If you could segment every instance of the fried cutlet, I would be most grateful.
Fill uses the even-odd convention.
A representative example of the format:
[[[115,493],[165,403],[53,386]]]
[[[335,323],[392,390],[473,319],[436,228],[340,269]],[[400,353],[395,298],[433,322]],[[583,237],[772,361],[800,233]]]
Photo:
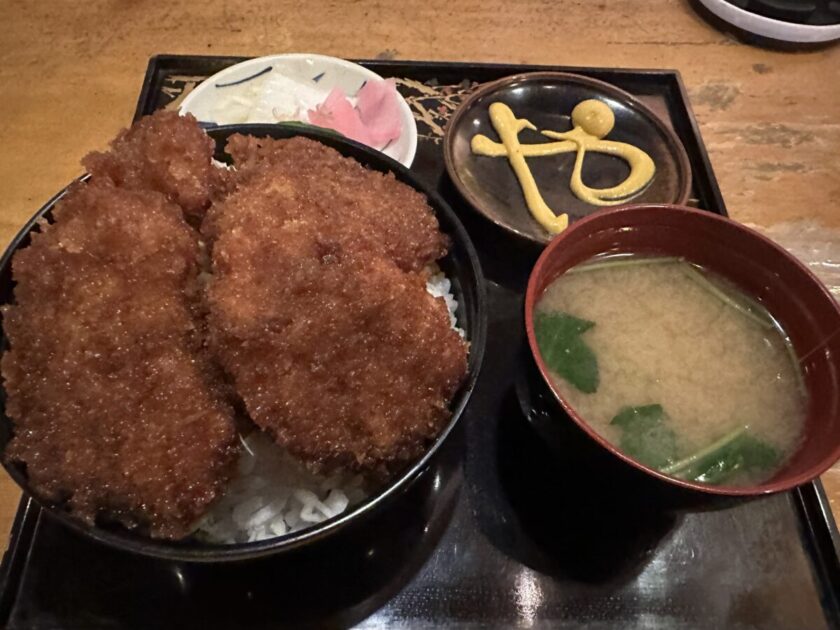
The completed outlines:
[[[448,242],[424,196],[393,178],[367,169],[320,143],[304,138],[277,141],[233,135],[227,145],[236,167],[234,192],[210,208],[201,229],[212,245],[212,276],[207,293],[211,345],[254,421],[297,457],[316,467],[390,471],[418,456],[449,418],[448,402],[466,374],[467,345],[450,326],[446,305],[426,293],[424,268],[447,252]]]
[[[182,208],[187,218],[199,223],[210,203],[211,198],[223,185],[224,171],[213,166],[214,143],[191,115],[179,116],[177,112],[162,110],[141,119],[130,128],[122,130],[112,142],[108,151],[91,153],[83,159],[83,164],[95,181],[110,180],[115,186],[135,190],[158,191]]]
[[[444,255],[449,245],[448,238],[440,231],[436,217],[422,194],[395,179],[394,175],[376,172],[318,142],[303,137],[281,140],[234,135],[228,141],[227,150],[234,159],[236,169],[234,176],[235,189],[221,202],[211,208],[201,230],[213,241],[214,234],[232,229],[270,230],[290,219],[317,222],[320,227],[318,238],[323,247],[340,256],[386,256],[404,270],[418,271]]]
[[[319,225],[297,220],[262,231],[231,228],[220,234],[214,246],[214,273],[208,289],[211,341],[225,369],[230,373],[252,419],[294,455],[318,469],[347,468],[364,471],[390,472],[421,455],[428,441],[438,435],[450,415],[448,403],[466,373],[467,345],[450,326],[446,305],[426,292],[424,274],[404,272],[384,256],[362,259],[324,253],[319,242]]]
[[[4,308],[4,326],[11,347],[1,359],[7,397],[6,412],[14,423],[14,435],[4,455],[8,461],[24,463],[31,490],[48,501],[64,503],[73,515],[91,524],[99,517],[143,530],[155,537],[178,538],[187,534],[228,480],[237,454],[237,433],[219,382],[203,350],[201,319],[197,317],[199,244],[196,233],[183,220],[181,209],[159,193],[118,189],[106,181],[77,185],[54,209],[55,223],[34,234],[30,245],[14,254],[15,304]]]

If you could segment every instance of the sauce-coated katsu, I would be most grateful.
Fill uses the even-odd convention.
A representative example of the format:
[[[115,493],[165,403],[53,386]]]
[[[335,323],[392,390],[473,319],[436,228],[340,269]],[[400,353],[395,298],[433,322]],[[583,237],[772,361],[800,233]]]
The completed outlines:
[[[146,529],[155,537],[183,537],[222,489],[230,475],[238,443],[231,411],[220,395],[220,385],[202,347],[200,324],[197,318],[199,245],[195,232],[185,224],[180,208],[158,193],[123,190],[104,182],[76,185],[54,209],[55,222],[33,235],[32,244],[14,254],[15,304],[4,309],[4,328],[12,349],[3,355],[2,370],[7,394],[6,413],[15,423],[15,432],[4,457],[25,464],[31,488],[49,501],[64,501],[76,517],[92,523],[97,516]]]
[[[84,158],[92,178],[73,185],[26,247],[13,255],[14,303],[4,307],[3,325],[10,347],[1,358],[7,408],[14,431],[3,458],[25,471],[30,491],[88,523],[116,522],[157,538],[184,538],[213,516],[213,505],[230,504],[242,436],[261,429],[281,447],[277,457],[294,457],[315,472],[361,472],[380,482],[420,456],[450,419],[449,402],[466,375],[468,346],[451,321],[452,297],[432,297],[426,284],[450,245],[425,197],[389,174],[375,172],[317,142],[300,137],[281,141],[234,135],[227,146],[235,164],[230,171],[212,163],[214,144],[192,117],[163,112],[146,118],[119,134],[107,151]]]
[[[212,239],[212,231],[225,229],[226,222],[266,235],[255,234],[254,238],[268,238],[277,226],[294,219],[306,220],[317,226],[319,242],[322,248],[344,256],[369,257],[387,257],[403,270],[417,271],[444,256],[448,249],[449,239],[441,232],[436,218],[423,195],[410,187],[397,181],[392,174],[383,174],[365,168],[355,160],[341,156],[338,152],[318,142],[302,137],[280,140],[235,134],[229,139],[226,150],[234,159],[233,191],[210,209],[203,231]]]
[[[345,466],[362,470],[395,468],[420,455],[428,439],[437,435],[449,417],[447,403],[466,374],[467,345],[450,325],[446,305],[426,292],[426,266],[445,253],[447,244],[432,211],[421,195],[393,178],[366,169],[317,142],[303,138],[268,142],[234,135],[229,146],[240,182],[235,190],[208,213],[213,265],[208,291],[211,344],[225,370],[230,373],[252,419],[298,458],[317,466]],[[305,155],[305,161],[295,162],[294,155]]]
[[[84,158],[83,164],[94,180],[107,180],[121,188],[160,192],[183,209],[185,215],[194,223],[201,220],[215,193],[224,187],[224,171],[213,166],[214,142],[198,125],[192,116],[181,117],[175,112],[162,111],[151,116],[142,118],[130,128],[120,132],[107,151],[91,153]]]

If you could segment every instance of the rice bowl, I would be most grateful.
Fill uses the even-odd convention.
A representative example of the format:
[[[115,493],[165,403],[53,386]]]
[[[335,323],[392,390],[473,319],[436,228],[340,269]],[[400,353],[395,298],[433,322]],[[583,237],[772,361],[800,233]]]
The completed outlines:
[[[275,517],[274,530],[266,517],[270,512],[249,509],[256,504],[252,502],[237,510],[237,518],[253,531],[247,533],[220,534],[220,538],[238,541],[232,544],[210,543],[198,537],[180,542],[154,540],[109,526],[89,526],[72,518],[58,505],[43,501],[39,502],[64,524],[102,543],[132,552],[163,558],[205,562],[245,559],[290,550],[343,530],[348,524],[361,520],[395,498],[426,473],[430,462],[458,421],[475,383],[483,353],[485,329],[482,278],[476,255],[468,237],[454,214],[438,196],[418,183],[407,170],[390,160],[362,146],[314,131],[301,133],[300,129],[285,129],[281,126],[251,125],[238,127],[212,129],[209,133],[218,143],[216,158],[224,160],[222,147],[227,136],[237,132],[283,137],[306,135],[334,147],[345,155],[351,155],[368,168],[395,173],[396,178],[425,193],[441,224],[441,229],[451,237],[454,249],[441,261],[441,268],[451,283],[450,293],[457,301],[458,322],[470,344],[468,381],[461,386],[450,406],[451,418],[422,456],[373,493],[364,498],[355,493],[352,484],[347,485],[331,480],[332,487],[324,486],[327,494],[317,495],[320,505],[308,500],[305,515],[303,505],[311,496],[301,492],[292,502],[299,501],[298,515],[317,522],[304,530],[290,515],[291,524],[283,518],[286,533]],[[42,209],[20,232],[2,260],[2,299],[7,304],[11,298],[10,260],[14,250],[28,246],[31,232],[61,197],[61,193]],[[4,462],[10,474],[24,490],[28,490],[26,472],[19,467]],[[12,436],[9,418],[4,418],[0,435],[3,447]],[[339,485],[347,501],[338,494],[329,495]],[[268,527],[264,532],[256,531],[268,523]],[[274,462],[266,467],[276,471]],[[296,490],[306,490],[311,488],[302,486]],[[245,471],[249,464],[240,463]]]

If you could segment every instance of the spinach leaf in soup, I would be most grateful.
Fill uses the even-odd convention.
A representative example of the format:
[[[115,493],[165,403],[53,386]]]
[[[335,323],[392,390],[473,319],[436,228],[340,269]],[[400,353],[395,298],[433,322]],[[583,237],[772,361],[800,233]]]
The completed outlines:
[[[675,433],[664,424],[668,417],[660,403],[648,405],[622,408],[616,416],[611,420],[612,424],[622,429],[622,435],[618,445],[621,450],[635,459],[653,468],[659,469],[671,463],[675,458],[677,450]]]
[[[695,451],[687,456],[679,457],[679,450],[675,433],[667,425],[668,417],[660,403],[634,407],[623,407],[610,423],[623,430],[618,445],[623,452],[644,464],[678,478],[713,485],[725,484],[740,474],[751,472],[769,472],[781,461],[781,455],[776,449],[749,434],[748,426],[741,426],[701,449]]]
[[[674,475],[681,478],[709,484],[723,484],[739,473],[759,471],[769,471],[780,462],[780,454],[776,449],[750,435],[746,432],[742,432],[726,443],[722,444],[719,448],[695,458],[689,465],[674,472]]]
[[[590,347],[581,338],[582,334],[593,327],[596,323],[575,317],[566,313],[555,312],[553,313],[536,313],[534,324],[535,336],[542,357],[547,367],[582,392],[587,393],[596,393],[599,383],[599,371],[597,359]]]

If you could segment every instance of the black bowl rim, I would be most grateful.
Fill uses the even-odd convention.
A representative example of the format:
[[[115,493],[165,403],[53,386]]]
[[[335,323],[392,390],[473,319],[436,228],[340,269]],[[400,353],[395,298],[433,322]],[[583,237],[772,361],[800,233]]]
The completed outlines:
[[[1,457],[3,467],[25,494],[31,498],[50,515],[77,532],[113,548],[165,560],[209,563],[247,560],[293,550],[334,534],[377,510],[392,498],[402,493],[421,474],[454,429],[463,414],[476,384],[484,357],[487,327],[486,288],[478,254],[466,230],[456,214],[442,196],[397,161],[371,148],[321,128],[302,129],[299,125],[287,126],[280,124],[243,124],[214,126],[206,130],[216,143],[215,134],[231,134],[236,133],[283,138],[302,136],[321,141],[347,156],[339,147],[348,149],[351,157],[362,154],[368,162],[382,167],[381,172],[392,172],[397,179],[425,195],[436,216],[442,213],[451,227],[447,232],[464,251],[476,280],[475,295],[475,318],[470,323],[469,375],[452,402],[452,414],[449,421],[423,455],[382,490],[346,512],[306,529],[261,541],[220,545],[205,543],[196,546],[142,536],[126,531],[112,531],[83,523],[58,506],[42,500],[29,490],[26,477],[19,468]],[[50,211],[72,185],[90,178],[87,174],[76,179],[41,207],[16,235],[0,258],[0,270],[11,264],[11,258],[45,213]],[[3,410],[3,421],[13,424]]]
[[[691,164],[684,146],[676,131],[670,128],[654,111],[635,96],[610,83],[584,75],[568,72],[546,71],[537,71],[516,74],[482,84],[461,103],[450,119],[445,130],[443,151],[445,167],[450,179],[468,206],[480,216],[519,239],[544,247],[550,243],[554,236],[547,234],[540,238],[520,230],[504,221],[494,218],[488,214],[463,181],[459,173],[454,155],[453,140],[454,130],[466,114],[478,99],[514,83],[530,81],[553,80],[580,84],[597,90],[620,101],[649,120],[668,140],[676,155],[676,165],[678,174],[682,180],[682,186],[677,197],[669,200],[653,201],[643,203],[664,203],[678,205],[686,204],[691,194],[693,179]],[[613,208],[640,203],[629,199],[627,204],[622,204]]]

